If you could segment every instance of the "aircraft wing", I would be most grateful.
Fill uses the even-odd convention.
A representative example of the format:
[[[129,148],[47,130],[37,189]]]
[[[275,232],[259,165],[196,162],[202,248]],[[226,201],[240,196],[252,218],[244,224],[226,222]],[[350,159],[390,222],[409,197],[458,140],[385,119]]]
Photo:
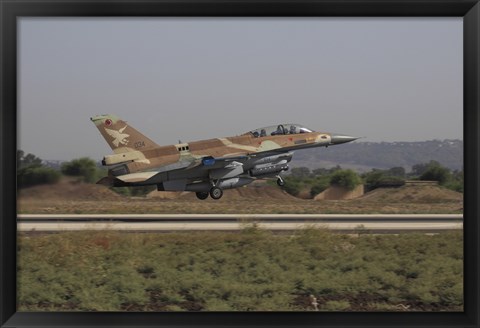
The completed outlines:
[[[199,159],[187,159],[160,167],[150,171],[139,172],[127,174],[115,177],[117,179],[129,183],[143,183],[150,184],[163,174],[175,172],[199,170],[204,171],[225,171],[231,171],[231,174],[240,174],[240,171],[243,172],[243,162],[250,158],[247,156],[239,156],[216,158],[210,156]],[[97,183],[104,184],[108,181],[100,181]]]
[[[258,153],[247,155],[238,155],[222,157],[217,157],[207,156],[202,158],[192,159],[185,159],[175,163],[170,164],[148,171],[132,173],[116,177],[115,178],[127,183],[146,183],[144,184],[156,183],[156,180],[162,181],[161,177],[166,174],[170,175],[174,172],[185,172],[187,176],[195,176],[194,171],[209,172],[209,177],[215,179],[223,179],[237,176],[244,173],[244,164],[248,161],[253,159],[259,160],[274,155],[279,155],[279,151],[269,151],[267,152]]]

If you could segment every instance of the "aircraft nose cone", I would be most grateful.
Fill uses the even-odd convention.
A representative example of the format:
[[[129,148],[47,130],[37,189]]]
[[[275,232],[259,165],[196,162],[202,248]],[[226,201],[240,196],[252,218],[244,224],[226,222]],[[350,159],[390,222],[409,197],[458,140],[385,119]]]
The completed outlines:
[[[346,135],[336,134],[332,134],[331,137],[331,144],[335,145],[350,142],[360,138],[358,137],[354,137]]]

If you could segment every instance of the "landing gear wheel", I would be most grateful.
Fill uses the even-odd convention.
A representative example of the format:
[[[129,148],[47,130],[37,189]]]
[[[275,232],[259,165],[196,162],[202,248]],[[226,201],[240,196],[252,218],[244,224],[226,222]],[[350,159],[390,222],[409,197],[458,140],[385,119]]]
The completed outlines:
[[[196,192],[196,197],[201,200],[204,200],[208,198],[209,194],[208,192]]]
[[[210,195],[213,199],[217,200],[221,198],[223,195],[223,190],[217,187],[212,187],[210,190]]]
[[[277,181],[277,185],[281,187],[283,187],[285,185],[285,181],[280,177],[278,177]]]

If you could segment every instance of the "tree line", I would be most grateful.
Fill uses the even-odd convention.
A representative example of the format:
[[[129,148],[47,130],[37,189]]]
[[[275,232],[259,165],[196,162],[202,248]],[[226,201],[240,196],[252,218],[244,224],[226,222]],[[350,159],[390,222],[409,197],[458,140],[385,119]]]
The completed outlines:
[[[45,165],[42,159],[30,153],[26,154],[21,150],[17,150],[17,184],[18,188],[23,188],[45,184],[54,184],[60,181],[62,176],[66,176],[76,178],[76,182],[91,183],[96,183],[98,180],[107,175],[107,170],[98,163],[87,157],[83,157],[62,163],[59,170]],[[155,186],[144,186],[140,187],[131,187],[111,188],[118,193],[127,196],[143,196],[155,189]]]
[[[451,170],[432,160],[427,163],[414,164],[411,171],[407,173],[403,167],[394,167],[386,170],[376,169],[361,174],[349,169],[343,169],[339,166],[328,168],[319,168],[312,170],[306,167],[299,167],[293,168],[284,177],[286,183],[284,189],[292,195],[297,196],[303,191],[307,190],[312,198],[332,185],[339,186],[352,190],[360,184],[364,184],[366,191],[381,187],[392,187],[404,185],[405,180],[423,180],[436,181],[442,186],[455,191],[463,192],[464,184],[464,170]],[[107,174],[107,170],[88,157],[83,157],[62,163],[60,170],[49,167],[39,158],[33,154],[26,154],[21,150],[17,150],[17,184],[19,188],[23,188],[41,184],[50,184],[57,183],[62,176],[76,177],[78,182],[94,183]],[[122,194],[130,196],[141,196],[156,188],[151,187],[117,188],[113,189]]]
[[[58,182],[62,176],[62,175],[67,176],[77,177],[79,182],[94,183],[103,175],[106,174],[106,170],[99,167],[95,161],[87,157],[78,158],[71,161],[62,163],[60,171],[45,165],[42,159],[30,153],[26,154],[21,150],[17,150],[17,187],[22,188],[43,184],[53,184]]]
[[[284,177],[286,183],[284,188],[289,193],[296,196],[305,191],[309,191],[311,198],[332,186],[339,186],[352,190],[360,184],[364,184],[366,192],[381,187],[396,187],[404,185],[406,180],[437,181],[439,185],[452,190],[463,193],[464,187],[464,174],[463,170],[451,170],[443,166],[439,162],[431,160],[430,162],[417,164],[413,166],[411,171],[407,173],[403,167],[394,167],[386,170],[376,169],[361,174],[349,169],[343,169],[339,166],[328,168],[320,168],[312,170],[306,167],[302,167],[292,168],[289,174]]]

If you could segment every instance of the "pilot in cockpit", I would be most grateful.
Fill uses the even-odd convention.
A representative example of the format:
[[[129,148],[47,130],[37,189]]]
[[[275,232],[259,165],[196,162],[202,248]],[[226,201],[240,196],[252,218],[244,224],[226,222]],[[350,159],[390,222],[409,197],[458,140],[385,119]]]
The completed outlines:
[[[272,135],[283,135],[284,133],[284,129],[282,125],[278,125],[277,130],[271,133],[273,134],[270,135],[274,136]]]

